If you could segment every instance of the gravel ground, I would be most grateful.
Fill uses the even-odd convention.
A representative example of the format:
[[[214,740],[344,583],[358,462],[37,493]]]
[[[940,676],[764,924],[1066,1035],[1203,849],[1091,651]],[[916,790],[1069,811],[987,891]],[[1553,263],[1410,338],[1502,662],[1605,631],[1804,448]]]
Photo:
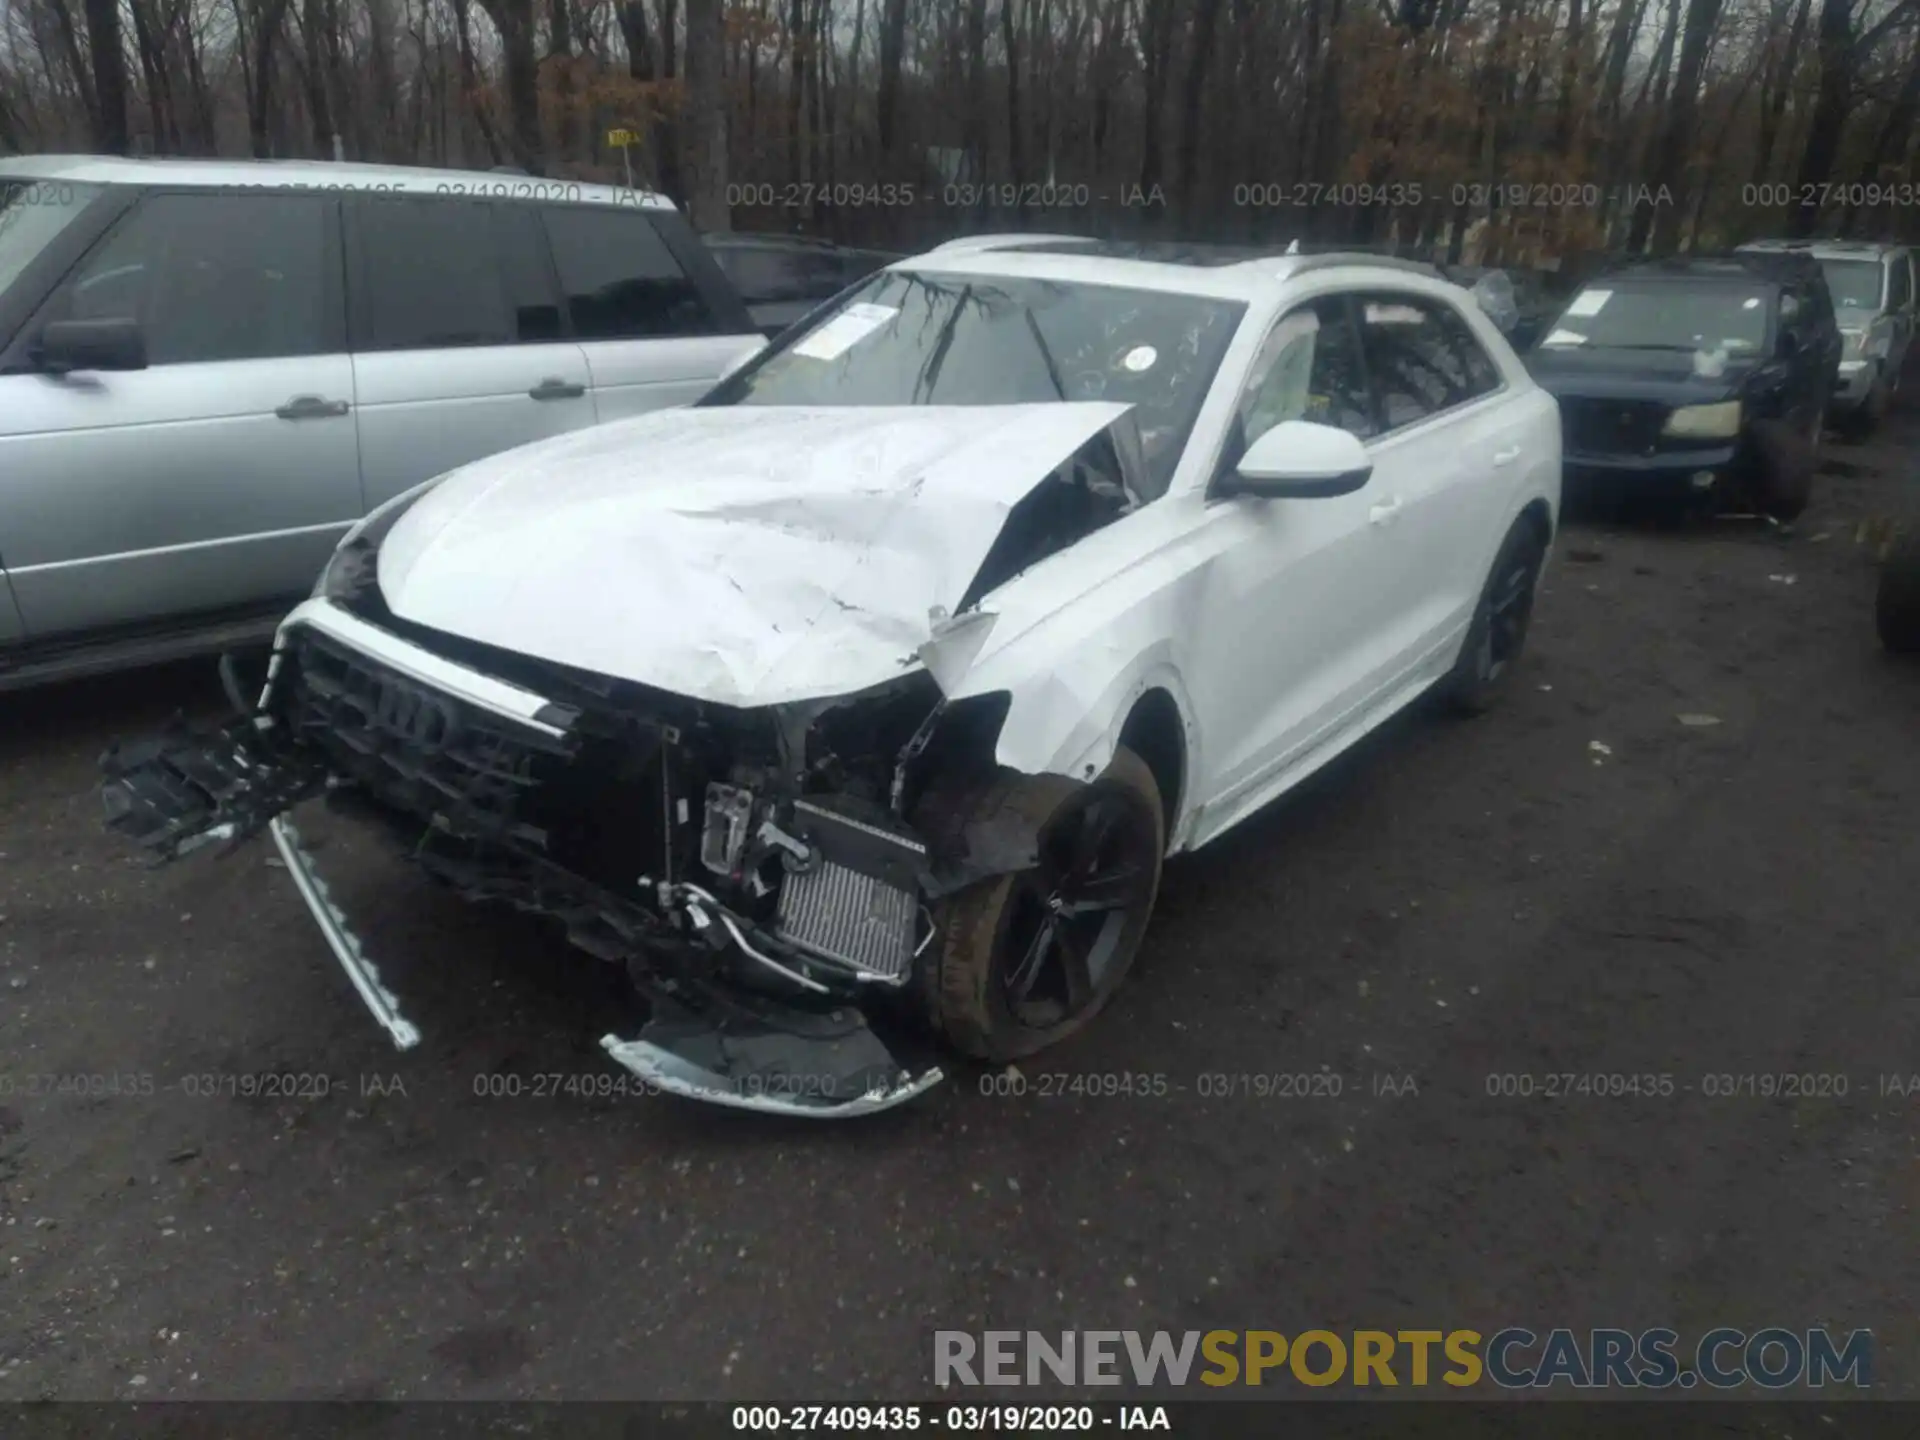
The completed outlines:
[[[216,702],[207,665],[5,699],[0,737],[0,1398],[909,1398],[929,1393],[934,1329],[1675,1326],[1873,1327],[1877,1392],[1913,1396],[1920,1379],[1917,1141],[1920,1075],[1914,936],[1920,925],[1920,673],[1877,650],[1863,521],[1914,503],[1919,416],[1901,411],[1873,445],[1831,448],[1813,509],[1786,539],[1739,521],[1686,530],[1569,528],[1558,543],[1521,681],[1506,707],[1476,722],[1415,713],[1210,849],[1173,863],[1135,980],[1087,1034],[1025,1069],[1026,1095],[993,1095],[993,1076],[962,1067],[921,1104],[862,1123],[814,1128],[657,1099],[484,1093],[613,1074],[594,1042],[631,1017],[603,973],[537,928],[468,911],[350,832],[314,823],[320,861],[427,1042],[401,1057],[366,1018],[263,839],[226,858],[143,870],[100,827],[92,782],[104,743]],[[1671,1075],[1671,1095],[1522,1097],[1487,1092],[1558,1073]],[[1812,1098],[1709,1095],[1716,1078],[1813,1075]],[[1264,1076],[1337,1075],[1339,1097],[1281,1098]],[[118,1076],[119,1093],[40,1095],[44,1076]],[[261,1071],[311,1077],[294,1095],[241,1094]],[[1069,1080],[1123,1075],[1135,1094],[1076,1094]]]

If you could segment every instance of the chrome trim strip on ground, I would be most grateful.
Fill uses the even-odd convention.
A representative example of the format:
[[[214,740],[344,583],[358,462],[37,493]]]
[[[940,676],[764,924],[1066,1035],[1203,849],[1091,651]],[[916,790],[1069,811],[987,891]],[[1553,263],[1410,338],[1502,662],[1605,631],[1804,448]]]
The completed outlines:
[[[268,827],[283,862],[333,953],[374,1018],[388,1032],[396,1048],[403,1051],[416,1047],[421,1033],[400,1014],[396,998],[383,986],[377,968],[364,954],[343,913],[330,900],[327,887],[300,843],[298,833],[284,816],[276,816]]]
[[[730,1087],[728,1080],[645,1040],[624,1040],[610,1033],[602,1037],[601,1046],[616,1063],[668,1093],[723,1106],[799,1118],[816,1119],[841,1119],[873,1114],[900,1105],[924,1093],[944,1077],[937,1066],[914,1078],[904,1077],[890,1090],[870,1092],[842,1103],[811,1103],[795,1097],[776,1094],[749,1094]]]

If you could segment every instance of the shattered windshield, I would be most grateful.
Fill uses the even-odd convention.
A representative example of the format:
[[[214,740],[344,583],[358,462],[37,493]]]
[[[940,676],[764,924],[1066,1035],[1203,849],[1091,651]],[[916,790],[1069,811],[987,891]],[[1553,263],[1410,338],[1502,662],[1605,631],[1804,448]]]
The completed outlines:
[[[1608,278],[1585,288],[1568,304],[1541,345],[1547,348],[1569,347],[1699,351],[1723,350],[1731,354],[1751,354],[1762,350],[1766,340],[1769,310],[1768,293],[1762,286],[1713,280],[1689,285],[1667,282],[1637,284]]]
[[[1223,354],[1245,311],[1243,304],[1192,295],[1036,279],[892,271],[881,273],[811,324],[784,338],[718,387],[702,404],[790,406],[982,405],[1066,401],[1106,401],[1133,404],[1155,495],[1166,489]]]

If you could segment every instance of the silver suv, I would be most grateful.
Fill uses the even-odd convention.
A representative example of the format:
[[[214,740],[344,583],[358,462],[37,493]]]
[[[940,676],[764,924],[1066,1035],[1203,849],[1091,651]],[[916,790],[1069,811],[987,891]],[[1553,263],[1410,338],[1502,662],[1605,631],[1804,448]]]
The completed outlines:
[[[266,639],[290,602],[305,596],[344,531],[380,502],[466,462],[557,433],[694,399],[764,343],[735,291],[672,204],[649,193],[516,176],[323,163],[167,161],[39,156],[0,160],[0,689]]]
[[[1844,341],[1838,382],[1828,410],[1838,427],[1863,437],[1877,426],[1897,385],[1916,326],[1916,268],[1913,253],[1904,246],[1843,240],[1790,241],[1765,239],[1740,246],[1743,251],[1773,252],[1794,251],[1811,255],[1823,269]]]

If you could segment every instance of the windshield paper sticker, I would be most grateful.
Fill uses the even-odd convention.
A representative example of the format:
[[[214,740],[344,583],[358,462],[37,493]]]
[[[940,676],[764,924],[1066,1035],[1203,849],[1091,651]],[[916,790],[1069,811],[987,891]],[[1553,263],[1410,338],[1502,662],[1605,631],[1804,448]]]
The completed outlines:
[[[1157,350],[1151,346],[1143,345],[1130,350],[1126,355],[1122,363],[1127,370],[1134,373],[1141,373],[1151,368],[1157,360]]]
[[[1612,291],[1603,289],[1589,289],[1578,296],[1569,305],[1565,313],[1571,317],[1588,317],[1598,314],[1611,298]]]
[[[861,302],[850,306],[793,347],[792,354],[825,360],[837,359],[855,344],[895,317],[899,313],[898,308]]]

